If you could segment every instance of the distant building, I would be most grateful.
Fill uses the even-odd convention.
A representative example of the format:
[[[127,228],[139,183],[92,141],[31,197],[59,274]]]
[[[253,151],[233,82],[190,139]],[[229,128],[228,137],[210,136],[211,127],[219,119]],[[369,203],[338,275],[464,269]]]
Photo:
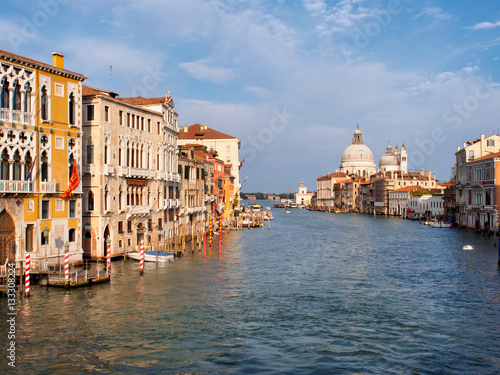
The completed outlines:
[[[364,144],[361,132],[358,125],[352,139],[352,144],[346,148],[342,155],[340,167],[340,172],[348,174],[355,174],[363,177],[367,177],[376,172],[376,167],[373,156],[372,151]]]
[[[393,191],[389,192],[389,214],[395,216],[402,216],[406,217],[408,213],[414,213],[412,210],[408,211],[413,192],[423,191],[427,190],[422,187],[417,185],[412,185],[410,186],[406,186]]]
[[[317,207],[328,208],[333,208],[335,204],[335,194],[334,187],[336,183],[342,182],[346,182],[349,180],[347,174],[342,172],[338,172],[334,173],[331,173],[327,175],[318,177],[317,182],[316,203]]]
[[[256,200],[256,196],[254,195],[246,195],[246,199],[249,200]]]
[[[302,180],[297,193],[295,193],[295,202],[299,205],[310,205],[311,203],[311,199],[313,195],[313,193],[308,193],[303,181],[304,180]]]
[[[404,143],[400,151],[396,145],[394,153],[392,152],[392,148],[389,141],[386,150],[386,154],[382,155],[379,161],[379,171],[401,171],[404,173],[408,173],[407,165],[408,161],[407,159],[408,157]]]

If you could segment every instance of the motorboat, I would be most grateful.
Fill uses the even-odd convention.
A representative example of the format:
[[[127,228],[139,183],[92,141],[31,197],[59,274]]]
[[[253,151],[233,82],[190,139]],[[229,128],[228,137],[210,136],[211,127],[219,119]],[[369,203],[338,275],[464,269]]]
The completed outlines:
[[[173,262],[174,260],[174,256],[173,254],[168,252],[158,251],[158,263]],[[156,255],[156,251],[147,251],[149,252],[144,252],[144,261],[149,262],[156,262],[157,257]],[[135,260],[140,261],[140,253],[138,252],[132,252],[127,254],[128,257]]]
[[[472,250],[475,248],[471,245],[464,245],[463,248],[463,250]]]
[[[450,228],[450,224],[448,224],[441,222],[429,222],[428,225],[434,228]]]
[[[291,212],[289,208],[287,207],[285,207],[285,213],[290,213]]]

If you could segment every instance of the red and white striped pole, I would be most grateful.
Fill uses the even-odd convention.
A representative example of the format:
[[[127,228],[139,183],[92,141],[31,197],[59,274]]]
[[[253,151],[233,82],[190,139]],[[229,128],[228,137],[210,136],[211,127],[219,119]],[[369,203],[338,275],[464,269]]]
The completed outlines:
[[[111,241],[108,237],[106,240],[106,249],[107,265],[106,263],[107,269],[107,270],[108,275],[111,269],[111,258],[110,243]]]
[[[28,253],[26,253],[25,272],[25,293],[26,297],[29,297],[30,291],[30,254]]]
[[[140,275],[143,275],[144,263],[144,242],[145,241],[141,240],[140,245]]]
[[[65,281],[66,283],[69,282],[69,246],[65,246]]]

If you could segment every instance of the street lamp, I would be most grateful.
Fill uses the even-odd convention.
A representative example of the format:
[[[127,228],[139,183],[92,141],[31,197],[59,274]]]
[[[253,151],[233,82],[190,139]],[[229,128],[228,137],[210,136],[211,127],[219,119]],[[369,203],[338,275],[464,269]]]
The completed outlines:
[[[49,240],[50,230],[49,230],[47,225],[46,224],[44,230],[43,228],[43,233],[45,244],[45,266],[47,266],[47,246],[49,242]]]

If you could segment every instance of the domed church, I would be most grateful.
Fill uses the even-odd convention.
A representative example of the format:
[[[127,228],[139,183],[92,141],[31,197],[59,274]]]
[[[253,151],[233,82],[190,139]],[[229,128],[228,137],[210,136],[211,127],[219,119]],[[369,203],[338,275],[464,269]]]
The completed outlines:
[[[392,148],[389,141],[385,154],[380,157],[379,164],[379,171],[401,171],[407,174],[407,151],[403,143],[402,147],[400,151],[396,145],[394,152],[392,152]]]
[[[342,156],[340,167],[340,172],[348,174],[356,174],[362,177],[368,177],[372,174],[376,173],[377,171],[372,152],[363,142],[362,134],[358,126],[354,133],[352,140],[352,144],[346,148]]]

